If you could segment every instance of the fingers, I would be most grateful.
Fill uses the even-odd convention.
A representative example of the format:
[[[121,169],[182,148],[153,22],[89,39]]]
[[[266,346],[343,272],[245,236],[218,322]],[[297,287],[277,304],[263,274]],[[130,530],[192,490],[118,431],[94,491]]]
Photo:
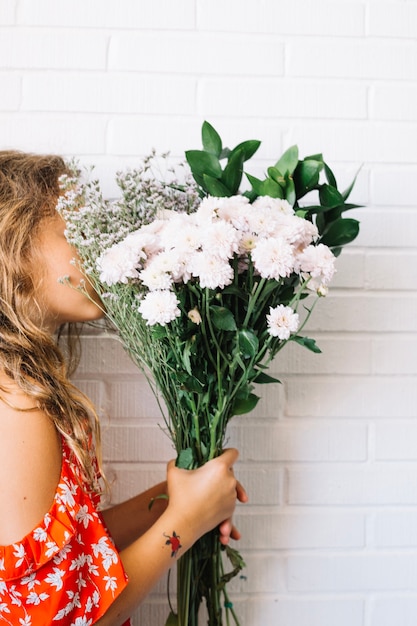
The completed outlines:
[[[237,498],[239,502],[244,503],[248,502],[249,499],[246,491],[242,485],[239,481],[236,481],[236,490]]]

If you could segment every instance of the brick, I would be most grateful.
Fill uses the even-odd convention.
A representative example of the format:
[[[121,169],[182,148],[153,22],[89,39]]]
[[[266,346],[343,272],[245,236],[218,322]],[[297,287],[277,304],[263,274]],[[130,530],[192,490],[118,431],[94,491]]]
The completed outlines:
[[[396,330],[416,332],[417,328],[417,318],[415,314],[417,303],[417,294],[412,291],[408,293],[399,292],[394,301],[389,293],[371,292],[364,291],[351,293],[347,291],[339,292],[333,291],[325,299],[319,303],[308,323],[308,329],[305,334],[316,331],[365,332],[371,329],[375,332],[389,332]],[[395,326],[393,327],[392,317],[390,313],[395,314]]]
[[[289,76],[300,76],[306,78],[316,77],[361,79],[365,78],[378,79],[415,80],[417,75],[417,45],[415,41],[388,39],[359,40],[339,38],[329,38],[325,40],[317,38],[304,39],[302,44],[297,40],[292,40],[287,47],[287,67]]]
[[[386,422],[375,424],[375,459],[382,461],[406,461],[404,460],[414,461],[417,457],[417,424],[415,420],[401,420],[399,419],[395,422]]]
[[[321,354],[314,353],[293,342],[289,343],[274,361],[273,368],[278,378],[282,379],[291,374],[308,374],[312,372],[316,375],[337,373],[342,374],[369,374],[372,370],[372,364],[371,342],[368,338],[352,336],[329,336],[325,333],[321,334],[313,333],[317,346],[322,350]],[[307,330],[303,335],[312,336]]]
[[[104,429],[102,434],[103,442],[103,453],[107,462],[116,462],[122,459],[124,463],[131,462],[156,462],[167,461],[176,456],[169,439],[161,430],[155,420],[155,424],[143,423],[140,428],[135,427],[125,428],[111,426]]]
[[[350,162],[357,169],[362,163],[371,162],[377,165],[391,163],[395,154],[396,167],[413,163],[415,158],[413,147],[417,139],[417,127],[413,124],[402,124],[385,122],[382,133],[380,123],[365,122],[353,120],[349,122],[341,120],[336,122],[330,119],[324,120],[319,124],[295,121],[288,130],[287,140],[290,144],[297,143],[300,147],[303,154],[315,154],[318,150],[324,154],[326,159],[329,164],[340,161]],[[401,150],[396,149],[400,144]]]
[[[84,334],[82,338],[82,357],[77,372],[79,374],[87,373],[93,371],[100,375],[114,374],[116,371],[119,376],[124,375],[140,378],[145,385],[147,382],[144,376],[135,365],[116,337],[99,335],[100,336]]]
[[[156,400],[150,387],[143,379],[126,380],[116,379],[114,378],[106,383],[107,403],[111,406],[113,415],[117,416],[118,419],[122,418],[127,419],[134,423],[139,419],[147,419],[154,418],[162,424],[163,420]]]
[[[100,154],[104,151],[105,141],[105,121],[98,116],[87,117],[72,114],[66,115],[21,114],[16,115],[0,115],[0,132],[2,148],[6,147],[36,152],[57,153],[71,156],[84,154],[95,155]]]
[[[352,465],[348,465],[341,467],[326,465],[320,467],[288,468],[289,497],[288,501],[290,505],[344,506],[353,504],[357,506],[394,505],[415,505],[416,499],[417,478],[414,462],[407,465],[400,464],[387,463],[370,466],[359,467]]]
[[[21,98],[21,79],[19,75],[4,73],[0,73],[0,88],[1,94],[0,105],[0,111],[11,111],[19,109]]]
[[[227,146],[232,147],[247,139],[260,139],[262,143],[259,153],[269,160],[268,165],[275,163],[284,149],[281,142],[283,129],[282,123],[277,119],[269,120],[253,118],[249,124],[234,116],[227,118],[208,116],[204,111],[204,115],[185,116],[180,114],[166,117],[166,123],[162,125],[160,117],[150,115],[142,116],[128,116],[117,115],[113,116],[109,123],[108,138],[108,149],[110,153],[128,155],[148,154],[153,147],[161,151],[170,150],[172,155],[184,160],[184,152],[188,149],[201,149],[201,137],[200,130],[203,120],[207,119],[218,131]],[[250,164],[248,171],[254,174],[255,158]]]
[[[417,613],[417,598],[415,593],[407,589],[403,593],[395,595],[392,593],[381,595],[373,599],[370,617],[369,626],[398,626],[399,623],[402,626],[414,626],[415,622],[415,617]]]
[[[260,595],[246,599],[239,615],[243,616],[245,626],[257,625],[268,626],[278,626],[276,624],[304,626],[351,626],[364,626],[363,618],[364,612],[364,600],[354,596],[333,596],[315,597],[298,594],[291,594],[287,592],[282,595]],[[241,605],[237,604],[239,610]]]
[[[354,288],[358,289],[364,287],[365,277],[365,267],[367,261],[363,252],[356,249],[347,247],[337,259],[335,266],[336,268],[336,272],[329,287],[332,290],[336,288],[350,289]]]
[[[287,416],[333,418],[349,417],[360,418],[389,418],[393,419],[415,417],[415,407],[417,403],[417,392],[415,382],[411,376],[396,376],[368,377],[342,376],[312,377],[298,376],[286,378],[284,382],[287,392],[287,401],[286,412]]]
[[[376,548],[404,548],[408,549],[417,547],[417,511],[409,508],[403,509],[398,508],[398,510],[378,511],[375,515],[374,529],[375,541]]]
[[[319,555],[315,556],[291,556],[288,560],[288,582],[290,591],[328,592],[365,591],[392,591],[404,589],[415,588],[417,580],[417,571],[415,567],[415,554],[394,554],[386,553],[369,555],[365,553],[358,553],[349,555],[339,554],[336,559],[332,556]]]
[[[254,461],[273,462],[290,461],[294,462],[347,461],[362,461],[366,459],[367,453],[367,425],[337,422],[311,423],[307,420],[301,420],[293,421],[287,420],[280,422],[262,421],[252,422],[248,415],[249,424],[241,422],[235,425],[233,419],[229,428],[230,438],[230,445],[236,446],[240,451],[240,457],[242,461]]]
[[[146,490],[156,484],[165,480],[166,476],[166,463],[157,462],[130,464],[124,463],[124,453],[123,449],[118,449],[112,450],[109,454],[109,448],[106,441],[103,451],[106,457],[105,466],[106,477],[110,484],[111,494],[111,498],[109,505],[116,504],[132,497]],[[120,454],[119,461],[109,461],[107,457],[115,456],[114,455]]]
[[[249,43],[246,35],[228,33],[227,35],[199,32],[170,31],[164,32],[159,31],[136,33],[125,33],[111,36],[109,50],[109,69],[113,71],[130,71],[152,73],[165,73],[204,75],[241,75],[247,79],[248,75],[260,76],[264,75],[271,76],[282,75],[284,67],[284,46],[273,37],[252,37]]]
[[[375,247],[388,249],[391,248],[415,248],[415,243],[414,230],[417,226],[417,215],[414,209],[397,208],[394,204],[391,210],[386,208],[378,209],[379,208],[362,209],[357,211],[356,217],[360,222],[360,233],[356,242],[361,243],[369,248]]]
[[[255,5],[249,1],[230,0],[222,6],[221,18],[210,0],[200,0],[197,5],[197,27],[202,30],[254,33],[273,33],[285,35],[332,35],[335,31],[341,35],[350,36],[358,36],[364,34],[364,9],[360,3],[350,2],[323,2],[311,4],[306,0],[300,2],[287,4],[284,11],[282,5],[271,0],[261,0]]]
[[[408,206],[412,205],[414,194],[414,180],[417,175],[417,166],[411,166],[403,165],[391,167],[381,166],[373,168],[371,175],[371,189],[372,199],[375,204],[379,206],[390,206],[394,208]]]
[[[415,35],[415,25],[417,22],[417,5],[413,2],[379,2],[377,3],[370,3],[368,9],[368,26],[367,30],[369,35],[377,37],[402,38],[409,38],[414,39]]]
[[[254,77],[248,76],[243,79],[231,77],[225,78],[203,78],[199,81],[198,102],[199,110],[204,111],[206,115],[236,115],[248,117],[266,116],[268,117],[301,118],[365,119],[367,115],[367,93],[364,85],[353,86],[342,82],[336,86],[330,81],[321,81],[297,80],[286,78],[280,79],[270,78],[261,80],[258,75]],[[274,74],[279,73],[279,66]]]
[[[100,0],[89,0],[88,4],[81,0],[73,0],[70,10],[63,10],[62,5],[52,0],[44,0],[37,10],[31,0],[20,0],[19,4],[18,19],[19,23],[28,25],[65,26],[84,28],[150,28],[164,29],[169,28],[189,29],[195,27],[194,0],[177,0],[174,5],[170,0],[160,0],[150,3],[139,3],[134,0],[124,0],[122,9],[113,3]]]
[[[409,375],[413,375],[417,374],[417,340],[414,336],[404,337],[400,336],[398,337],[392,336],[373,340],[373,371],[378,374]]]
[[[106,66],[107,38],[105,34],[95,32],[75,31],[57,29],[53,30],[15,28],[2,31],[0,39],[0,67],[5,68],[37,69],[41,68],[50,69],[104,70]]]
[[[381,290],[388,289],[395,291],[411,291],[417,289],[417,274],[416,270],[417,262],[417,251],[409,250],[395,250],[393,249],[380,251],[372,250],[367,253],[366,262],[366,283],[369,289]]]
[[[1,7],[0,22],[1,26],[11,25],[15,23],[15,19],[17,0],[3,0]]]
[[[194,112],[195,79],[186,77],[124,74],[97,73],[93,75],[86,73],[39,73],[35,72],[26,74],[23,79],[23,109],[34,111],[63,111],[99,113],[120,113],[185,114]],[[173,99],[165,96],[175,89],[177,96]]]
[[[412,83],[391,82],[391,83],[373,84],[372,91],[370,115],[372,119],[381,120],[406,121],[415,121],[417,116],[416,112],[417,104],[417,86]]]
[[[239,545],[239,550],[245,554],[249,551],[272,550],[290,550],[360,548],[365,545],[365,518],[363,513],[349,512],[327,512],[307,510],[286,512],[281,513],[270,511],[259,513],[255,510],[251,510],[253,504],[250,496],[250,509],[246,510],[249,505],[240,506],[237,511],[236,518],[236,523],[242,535]]]

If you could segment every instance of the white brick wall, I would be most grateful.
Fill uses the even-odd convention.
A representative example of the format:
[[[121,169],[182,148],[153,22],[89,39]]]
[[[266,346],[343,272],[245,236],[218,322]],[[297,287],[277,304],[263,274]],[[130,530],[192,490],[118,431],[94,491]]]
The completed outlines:
[[[71,0],[2,0],[0,8],[0,146],[75,155],[95,164],[107,192],[113,192],[112,173],[155,147],[178,156],[199,145],[201,121],[210,120],[230,146],[250,137],[263,140],[253,171],[260,171],[290,145],[297,142],[302,155],[322,151],[344,186],[362,165],[353,199],[366,207],[356,212],[362,223],[360,238],[341,256],[333,290],[327,299],[321,301],[309,325],[324,353],[317,357],[293,345],[279,355],[272,368],[283,384],[261,389],[262,399],[254,413],[235,419],[230,428],[230,443],[240,448],[239,474],[249,491],[251,503],[238,509],[237,520],[244,534],[240,545],[248,565],[243,578],[234,581],[234,599],[245,626],[414,626],[417,612],[417,210],[415,194],[417,175],[417,0],[292,0],[175,0]],[[105,453],[115,502],[162,478],[166,461],[172,454],[170,443],[159,427],[159,409],[145,381],[115,341],[87,331],[84,341],[84,357],[76,379],[102,409]],[[135,624],[156,626],[164,624],[168,610],[162,582],[137,614]]]

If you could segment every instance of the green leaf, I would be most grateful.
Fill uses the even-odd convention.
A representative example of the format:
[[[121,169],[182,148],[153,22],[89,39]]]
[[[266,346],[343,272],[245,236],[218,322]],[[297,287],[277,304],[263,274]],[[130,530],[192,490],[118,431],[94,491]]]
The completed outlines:
[[[360,167],[359,169],[351,183],[348,187],[342,194],[343,197],[345,201],[349,196],[353,188],[356,181],[358,175],[361,169]]]
[[[315,353],[321,353],[320,349],[317,345],[315,340],[307,337],[304,337],[296,335],[291,338],[293,341]],[[256,382],[258,382],[257,379]]]
[[[219,159],[213,154],[199,150],[190,150],[185,152],[186,159],[193,173],[202,176],[206,174],[215,178],[220,178],[222,171]]]
[[[242,329],[238,331],[238,342],[240,354],[245,358],[250,358],[255,357],[257,353],[259,348],[259,340],[255,333],[248,329]]]
[[[297,166],[298,162],[298,147],[295,145],[287,149],[274,166],[285,175],[287,173],[292,174],[295,170]]]
[[[219,135],[212,125],[205,121],[202,126],[202,140],[203,146],[205,151],[215,155],[219,159],[222,151],[222,141]]]
[[[180,451],[176,460],[176,466],[182,469],[192,469],[194,465],[194,458],[192,448],[187,448]]]
[[[336,247],[345,245],[355,239],[359,232],[359,223],[357,220],[350,218],[340,218],[332,223],[328,228],[320,241],[324,244],[330,247]]]
[[[165,626],[179,626],[178,617],[179,616],[171,611],[169,615],[165,624]]]
[[[229,189],[219,180],[204,173],[203,178],[203,186],[210,195],[216,197],[229,197],[231,194]]]
[[[257,383],[258,384],[281,383],[282,382],[278,379],[273,377],[263,372],[257,372],[255,378],[254,376],[253,382]]]
[[[244,155],[242,150],[237,150],[231,154],[222,175],[221,180],[229,191],[229,195],[237,195],[243,174]]]
[[[157,324],[150,327],[150,331],[152,335],[155,339],[161,339],[167,337],[167,331],[166,327],[158,324]]]
[[[261,142],[257,140],[247,140],[237,145],[230,153],[229,158],[236,152],[239,151],[243,154],[243,160],[246,161],[252,157],[258,149],[261,144]]]
[[[336,188],[332,186],[327,184],[323,184],[319,191],[319,196],[321,204],[326,207],[333,208],[343,205],[344,199],[342,195]]]
[[[186,391],[198,393],[202,393],[204,389],[204,385],[197,378],[193,376],[189,376],[184,379],[184,380],[181,385],[181,388],[185,389]]]
[[[293,179],[290,177],[287,178],[285,189],[285,198],[291,206],[295,206],[294,205],[296,201],[296,194],[295,185]]]
[[[323,167],[323,163],[320,161],[312,159],[304,160],[305,161],[300,161],[297,166],[294,173],[294,181],[298,199],[317,186],[319,179],[320,172]]]
[[[280,185],[283,186],[285,185],[285,178],[281,173],[274,165],[274,167],[270,166],[272,167],[268,167],[267,172],[269,177]]]
[[[337,189],[337,184],[336,179],[332,171],[329,166],[325,163],[324,164],[324,170],[326,178],[329,184],[333,187]]]
[[[269,178],[263,181],[260,180],[248,174],[246,174],[249,181],[252,185],[253,189],[257,194],[259,196],[270,196],[274,198],[283,198],[284,194],[282,189],[280,185],[273,180]]]
[[[213,326],[218,329],[228,331],[233,331],[237,330],[236,322],[234,317],[231,311],[225,307],[212,305],[209,308],[210,312],[210,316]]]
[[[260,398],[254,394],[251,393],[247,398],[243,399],[236,399],[233,405],[232,412],[233,415],[240,415],[252,411],[256,406]]]

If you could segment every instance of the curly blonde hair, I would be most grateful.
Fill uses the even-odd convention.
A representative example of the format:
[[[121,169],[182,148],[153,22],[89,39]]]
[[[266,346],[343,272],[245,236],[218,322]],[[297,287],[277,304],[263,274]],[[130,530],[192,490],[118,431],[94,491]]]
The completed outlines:
[[[100,432],[97,414],[90,400],[70,382],[69,377],[78,363],[77,334],[68,324],[67,349],[60,349],[57,337],[52,336],[35,321],[43,311],[37,296],[36,281],[33,271],[33,262],[37,257],[38,234],[44,220],[56,215],[56,203],[60,194],[59,177],[67,172],[66,164],[60,156],[29,154],[17,151],[0,151],[0,369],[29,396],[33,398],[34,404],[45,413],[65,439],[79,462],[85,482],[91,491],[100,492],[100,487],[97,478],[97,464],[101,468]]]

